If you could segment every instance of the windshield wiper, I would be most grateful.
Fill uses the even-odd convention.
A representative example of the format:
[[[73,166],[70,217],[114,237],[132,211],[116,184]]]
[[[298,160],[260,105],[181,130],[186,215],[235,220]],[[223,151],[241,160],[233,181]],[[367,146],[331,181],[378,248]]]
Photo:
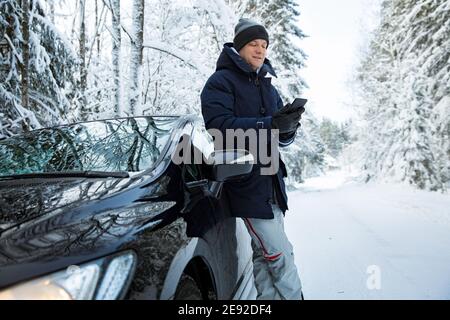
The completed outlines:
[[[113,177],[114,178],[129,178],[129,173],[124,171],[116,172],[91,171],[74,171],[72,172],[43,172],[37,173],[19,174],[3,176],[0,176],[0,180],[30,179],[35,178],[57,178],[74,177],[97,178]]]

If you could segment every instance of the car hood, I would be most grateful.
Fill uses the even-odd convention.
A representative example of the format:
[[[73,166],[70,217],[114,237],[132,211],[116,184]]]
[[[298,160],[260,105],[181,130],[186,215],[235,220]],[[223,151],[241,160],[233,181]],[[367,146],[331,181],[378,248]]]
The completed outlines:
[[[109,179],[101,181],[89,179],[66,179],[62,181],[42,181],[8,188],[0,187],[1,218],[4,228],[0,236],[0,288],[32,276],[59,270],[71,265],[88,261],[125,249],[142,233],[164,225],[168,220],[178,216],[180,201],[171,189],[175,180],[164,174],[150,185],[141,179]]]
[[[66,211],[78,206],[85,201],[93,201],[119,190],[125,184],[128,179],[97,179],[75,178],[67,178],[63,179],[29,179],[14,181],[0,182],[0,231],[28,222],[47,215],[51,212],[54,213],[60,211],[63,207]]]

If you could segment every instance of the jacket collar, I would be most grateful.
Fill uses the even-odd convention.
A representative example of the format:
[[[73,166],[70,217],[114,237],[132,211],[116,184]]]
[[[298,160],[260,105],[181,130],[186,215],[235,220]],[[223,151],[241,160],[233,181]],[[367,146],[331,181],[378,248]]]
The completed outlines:
[[[252,69],[249,64],[245,62],[233,48],[233,43],[226,43],[223,48],[222,52],[219,57],[218,62],[217,60],[216,70],[227,69],[234,69],[247,74],[256,73]],[[258,74],[259,76],[264,77],[268,72],[275,77],[277,76],[271,65],[270,61],[266,58]]]

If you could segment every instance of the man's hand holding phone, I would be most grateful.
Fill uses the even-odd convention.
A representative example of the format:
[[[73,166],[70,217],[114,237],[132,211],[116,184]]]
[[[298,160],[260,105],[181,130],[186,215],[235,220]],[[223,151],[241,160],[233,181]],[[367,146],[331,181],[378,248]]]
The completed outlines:
[[[305,109],[304,107],[308,99],[297,98],[291,103],[287,104],[273,115],[272,124],[273,128],[279,130],[281,135],[283,134],[295,132],[300,125],[301,115],[304,113]]]
[[[294,113],[298,113],[300,116],[305,112],[305,108],[304,107],[307,101],[307,99],[300,98],[296,98],[292,103],[289,103],[284,106],[280,111],[284,113],[290,114]]]

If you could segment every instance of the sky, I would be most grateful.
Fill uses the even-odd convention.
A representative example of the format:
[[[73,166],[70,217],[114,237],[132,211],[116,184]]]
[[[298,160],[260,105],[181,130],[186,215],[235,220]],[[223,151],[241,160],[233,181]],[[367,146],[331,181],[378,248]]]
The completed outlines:
[[[375,8],[377,8],[377,0],[298,0],[300,12],[299,25],[302,30],[308,37],[298,43],[308,56],[307,66],[301,75],[306,81],[310,88],[304,91],[304,97],[308,99],[308,106],[315,115],[321,118],[324,117],[341,122],[351,117],[355,114],[349,106],[352,100],[351,90],[348,84],[354,68],[357,64],[360,50],[376,20]]]

